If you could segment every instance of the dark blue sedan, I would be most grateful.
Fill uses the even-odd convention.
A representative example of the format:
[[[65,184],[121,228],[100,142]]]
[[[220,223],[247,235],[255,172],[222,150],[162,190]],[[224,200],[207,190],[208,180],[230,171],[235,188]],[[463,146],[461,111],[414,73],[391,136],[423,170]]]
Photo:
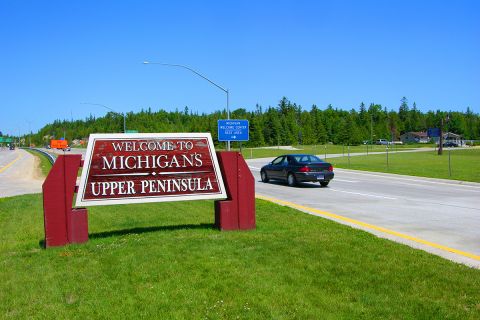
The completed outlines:
[[[334,176],[333,167],[330,163],[324,161],[314,155],[304,154],[291,154],[287,155],[283,155],[276,158],[268,164],[262,167],[261,172],[261,180],[266,183],[270,180],[277,180],[286,181],[289,186],[294,186],[299,182],[319,182],[322,187],[327,186]]]

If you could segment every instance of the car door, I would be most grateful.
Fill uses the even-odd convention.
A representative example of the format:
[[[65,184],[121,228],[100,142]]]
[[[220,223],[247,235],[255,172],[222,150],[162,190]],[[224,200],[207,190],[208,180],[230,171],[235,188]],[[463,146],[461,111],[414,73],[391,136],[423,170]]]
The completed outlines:
[[[281,174],[284,168],[284,164],[285,156],[279,156],[273,160],[267,172],[268,177],[272,179],[282,179],[282,178]]]
[[[284,160],[283,165],[283,167],[281,173],[281,179],[287,180],[288,173],[294,171],[292,172],[296,171],[297,165],[297,163],[294,156],[290,155],[287,155]]]

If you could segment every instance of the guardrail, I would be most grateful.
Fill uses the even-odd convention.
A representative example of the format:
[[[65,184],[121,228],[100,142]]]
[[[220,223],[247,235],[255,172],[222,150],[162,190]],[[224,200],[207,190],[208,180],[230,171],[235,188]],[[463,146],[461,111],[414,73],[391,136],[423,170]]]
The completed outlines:
[[[55,163],[56,157],[57,156],[52,155],[52,154],[40,149],[36,148],[27,148],[30,150],[38,152],[44,155],[45,155],[52,165]]]

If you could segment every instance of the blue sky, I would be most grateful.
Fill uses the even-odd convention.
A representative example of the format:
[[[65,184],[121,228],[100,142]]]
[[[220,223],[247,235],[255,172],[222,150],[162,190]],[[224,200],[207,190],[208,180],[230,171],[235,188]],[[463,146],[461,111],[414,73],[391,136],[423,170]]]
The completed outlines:
[[[322,109],[329,104],[342,109],[358,108],[360,102],[381,104],[389,109],[397,110],[404,95],[421,110],[446,110],[465,111],[468,106],[476,113],[480,113],[480,1],[157,1],[24,1],[0,0],[0,101],[1,107],[0,132],[15,135],[37,130],[55,119],[83,119],[90,114],[102,117],[108,110],[98,106],[80,104],[86,102],[102,104],[121,112],[138,111],[144,108],[172,110],[188,107],[195,112],[209,112],[225,108],[225,93],[187,70],[157,65],[142,65],[143,60],[185,65],[191,67],[229,90],[231,110],[242,107],[252,111],[257,103],[264,107],[273,106],[284,96],[308,110],[314,103]]]

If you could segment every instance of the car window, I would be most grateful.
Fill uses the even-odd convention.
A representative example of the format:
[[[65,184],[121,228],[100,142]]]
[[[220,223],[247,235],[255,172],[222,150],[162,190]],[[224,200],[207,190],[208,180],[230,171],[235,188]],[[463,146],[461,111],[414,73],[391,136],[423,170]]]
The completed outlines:
[[[281,164],[285,157],[283,156],[279,156],[281,157],[278,157],[272,161],[273,166],[274,165],[278,165]]]
[[[321,162],[325,162],[316,156],[311,155],[310,158],[310,162],[318,162],[316,163]]]
[[[299,156],[295,156],[295,160],[299,163],[314,163],[323,162],[322,160],[315,156],[311,155],[297,155]]]

